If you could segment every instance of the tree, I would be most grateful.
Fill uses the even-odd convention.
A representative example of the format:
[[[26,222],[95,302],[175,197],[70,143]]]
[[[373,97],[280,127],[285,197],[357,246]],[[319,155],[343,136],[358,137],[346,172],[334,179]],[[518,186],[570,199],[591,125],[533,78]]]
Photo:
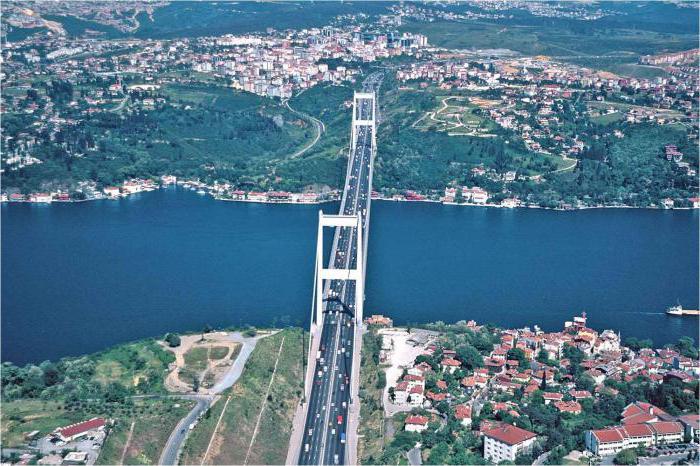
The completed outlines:
[[[617,453],[614,459],[614,463],[620,465],[634,465],[638,463],[638,459],[637,452],[633,447],[628,449],[624,449]]]
[[[577,378],[575,383],[578,390],[586,390],[590,392],[594,391],[595,385],[595,381],[589,374],[584,374]]]
[[[472,370],[479,367],[483,367],[483,358],[477,349],[473,346],[469,344],[462,344],[457,347],[456,351],[458,358],[462,361],[462,366],[470,370]]]
[[[699,358],[698,357],[698,350],[695,345],[694,339],[688,336],[684,336],[680,338],[675,346],[681,354],[681,355],[695,359]]]
[[[165,335],[164,339],[166,343],[168,343],[169,347],[176,347],[180,346],[181,342],[180,338],[177,334],[169,333]]]
[[[450,449],[449,445],[444,441],[435,445],[430,451],[426,464],[446,464]]]
[[[420,434],[413,432],[401,431],[395,435],[390,445],[402,451],[407,451],[413,448],[416,443],[420,441]]]
[[[193,381],[192,385],[193,389],[193,392],[198,392],[199,386],[200,386],[200,382],[198,376],[196,375],[193,376]]]
[[[377,374],[377,380],[375,386],[378,389],[384,389],[386,385],[386,375],[384,371],[380,370]]]
[[[512,360],[517,360],[521,369],[525,369],[529,367],[529,362],[526,357],[522,349],[518,348],[513,348],[507,351],[507,359]]]

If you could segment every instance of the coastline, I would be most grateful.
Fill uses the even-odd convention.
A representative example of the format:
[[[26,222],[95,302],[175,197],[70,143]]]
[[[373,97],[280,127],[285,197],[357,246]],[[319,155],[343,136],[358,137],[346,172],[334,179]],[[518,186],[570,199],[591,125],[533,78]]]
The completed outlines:
[[[180,187],[193,191],[202,196],[207,195],[218,201],[267,204],[304,205],[318,205],[341,201],[335,191],[330,197],[311,200],[298,200],[302,193],[289,193],[290,199],[277,199],[273,200],[254,198],[256,199],[227,197],[214,193],[214,187],[207,185],[201,185],[200,188],[207,188],[205,192],[197,192],[196,188],[189,187],[179,182],[151,187],[136,192],[124,193],[117,196],[102,195],[85,199],[53,199],[49,201],[39,201],[27,199],[19,200],[11,200],[4,198],[0,200],[0,204],[25,204],[40,205],[80,203],[103,200],[117,200],[137,194],[173,187]],[[609,205],[573,206],[565,208],[561,207],[548,207],[531,204],[507,205],[491,203],[481,203],[465,202],[461,203],[444,201],[439,199],[411,199],[383,196],[373,196],[372,201],[440,204],[448,206],[471,207],[480,207],[504,209],[537,209],[557,211],[572,211],[596,209],[625,209],[670,210],[700,210],[700,206],[694,207],[671,207],[655,206]]]

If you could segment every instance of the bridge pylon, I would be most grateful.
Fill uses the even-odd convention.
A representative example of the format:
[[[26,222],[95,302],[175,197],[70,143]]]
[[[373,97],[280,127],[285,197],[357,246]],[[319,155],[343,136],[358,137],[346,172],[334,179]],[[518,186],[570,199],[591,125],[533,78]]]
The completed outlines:
[[[376,148],[376,117],[377,113],[376,102],[376,96],[375,92],[355,92],[353,98],[353,110],[351,136],[351,148],[356,147],[357,135],[359,127],[371,127],[372,139],[372,148]],[[362,115],[361,112],[360,100],[367,100],[371,101],[370,111],[370,115]]]
[[[365,256],[364,251],[362,220],[360,215],[327,215],[319,210],[319,215],[314,285],[314,308],[312,318],[312,328],[314,323],[319,330],[323,326],[324,286],[330,287],[325,280],[342,280],[355,282],[354,303],[343,303],[347,306],[352,305],[355,323],[361,323],[363,316]],[[351,268],[349,258],[347,268],[325,268],[323,264],[324,256],[324,227],[346,227],[355,229],[355,234],[349,236],[355,245],[351,245],[350,250],[355,250],[356,259],[355,266]]]

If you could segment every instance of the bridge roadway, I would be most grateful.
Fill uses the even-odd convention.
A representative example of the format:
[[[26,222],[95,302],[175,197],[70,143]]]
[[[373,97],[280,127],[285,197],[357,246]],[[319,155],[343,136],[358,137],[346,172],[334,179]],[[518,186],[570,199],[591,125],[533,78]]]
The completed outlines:
[[[348,410],[350,405],[355,326],[354,317],[355,285],[353,281],[329,280],[324,291],[324,299],[331,299],[335,301],[325,301],[323,324],[319,346],[319,354],[314,363],[314,374],[299,455],[298,464],[344,464],[346,460],[346,449],[348,445]],[[372,127],[363,125],[358,128],[355,147],[351,149],[340,212],[344,215],[361,214],[365,252],[371,195],[371,177],[373,150],[372,145]],[[336,227],[328,267],[339,269],[356,267],[357,251],[354,239],[356,227]],[[382,74],[376,73],[368,76],[363,84],[364,92],[374,91],[381,84]],[[371,101],[361,99],[358,106],[358,119],[371,119]]]

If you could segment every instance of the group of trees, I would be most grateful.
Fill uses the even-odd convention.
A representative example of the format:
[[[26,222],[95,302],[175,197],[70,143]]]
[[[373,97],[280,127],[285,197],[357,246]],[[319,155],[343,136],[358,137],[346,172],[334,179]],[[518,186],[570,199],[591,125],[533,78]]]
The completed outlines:
[[[72,400],[81,400],[101,397],[107,402],[119,401],[130,394],[162,391],[163,372],[172,360],[172,355],[164,350],[155,341],[148,341],[141,351],[129,344],[120,346],[95,355],[64,358],[56,362],[46,361],[39,364],[28,364],[24,366],[17,366],[9,362],[3,363],[1,373],[2,401],[10,401],[23,398],[34,398],[47,400],[61,398]],[[126,373],[139,374],[139,384],[135,387],[131,378],[125,383],[115,380],[107,383],[99,375],[98,366],[105,361],[118,366]],[[144,354],[150,355],[147,360]]]

